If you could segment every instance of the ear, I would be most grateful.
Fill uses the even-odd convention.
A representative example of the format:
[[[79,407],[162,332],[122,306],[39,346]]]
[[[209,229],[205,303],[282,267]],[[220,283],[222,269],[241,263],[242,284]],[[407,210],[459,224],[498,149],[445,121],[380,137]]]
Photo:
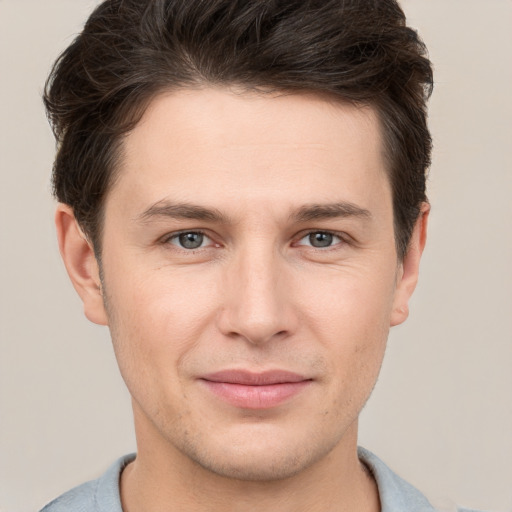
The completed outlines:
[[[59,204],[56,211],[55,221],[60,252],[69,276],[75,289],[83,302],[85,315],[91,322],[102,325],[108,325],[107,316],[104,306],[99,268],[92,246],[79,227],[74,215],[72,208],[67,205]]]
[[[428,218],[430,211],[430,205],[427,203],[422,203],[420,214],[417,220],[412,233],[408,249],[400,266],[397,275],[397,283],[395,293],[390,325],[393,326],[401,324],[407,319],[409,312],[408,304],[416,286],[418,280],[420,260],[425,246],[426,241]]]

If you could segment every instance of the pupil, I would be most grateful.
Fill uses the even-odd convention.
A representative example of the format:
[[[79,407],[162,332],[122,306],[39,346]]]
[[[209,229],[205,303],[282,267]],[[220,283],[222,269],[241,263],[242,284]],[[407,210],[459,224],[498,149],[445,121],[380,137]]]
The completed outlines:
[[[179,236],[179,240],[181,245],[185,248],[190,249],[194,249],[198,248],[202,245],[203,241],[203,235],[200,233],[184,233]]]
[[[319,232],[317,233],[313,233],[309,235],[311,245],[315,247],[329,247],[332,243],[333,239],[333,235],[329,233],[323,233]]]

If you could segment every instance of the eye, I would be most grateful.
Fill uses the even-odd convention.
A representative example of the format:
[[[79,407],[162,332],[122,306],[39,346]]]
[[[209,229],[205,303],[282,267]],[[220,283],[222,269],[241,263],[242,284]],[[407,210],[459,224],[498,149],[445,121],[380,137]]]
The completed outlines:
[[[343,240],[338,236],[331,232],[315,231],[316,232],[311,232],[299,240],[299,245],[303,245],[310,246],[316,248],[328,248],[343,242]]]
[[[195,231],[188,232],[184,232],[178,233],[169,237],[167,241],[172,244],[177,246],[183,249],[192,250],[201,248],[212,243],[212,240],[203,233]]]

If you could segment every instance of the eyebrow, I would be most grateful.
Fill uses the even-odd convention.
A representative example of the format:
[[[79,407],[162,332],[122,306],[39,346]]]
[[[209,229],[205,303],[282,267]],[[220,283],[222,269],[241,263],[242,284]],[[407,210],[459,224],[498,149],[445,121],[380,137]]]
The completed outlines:
[[[372,216],[370,211],[349,202],[337,202],[335,203],[306,205],[300,208],[292,214],[292,219],[298,222],[305,222],[315,220],[321,220],[339,218],[347,218],[352,217],[366,219],[370,220]]]
[[[176,203],[164,199],[151,206],[138,216],[135,219],[140,222],[148,222],[156,218],[165,218],[195,220],[207,221],[217,223],[222,223],[226,224],[231,223],[229,218],[219,210],[215,208],[209,208],[197,205],[186,203]],[[353,217],[367,219],[372,217],[370,211],[348,202],[336,202],[336,203],[304,205],[290,215],[291,220],[297,222],[306,222],[314,220],[318,220]]]
[[[142,222],[146,222],[158,217],[178,219],[188,219],[224,223],[228,223],[229,219],[225,215],[215,208],[208,208],[197,205],[185,203],[174,203],[167,200],[163,199],[150,207],[137,217],[136,220]]]

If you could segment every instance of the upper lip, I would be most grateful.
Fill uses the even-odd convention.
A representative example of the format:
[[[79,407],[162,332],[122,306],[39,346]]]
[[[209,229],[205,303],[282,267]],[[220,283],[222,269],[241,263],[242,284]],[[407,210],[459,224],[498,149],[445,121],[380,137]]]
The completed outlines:
[[[261,372],[257,372],[245,370],[233,369],[228,369],[202,376],[201,379],[213,382],[254,386],[259,386],[300,382],[312,379],[299,374],[285,370],[270,370]]]

